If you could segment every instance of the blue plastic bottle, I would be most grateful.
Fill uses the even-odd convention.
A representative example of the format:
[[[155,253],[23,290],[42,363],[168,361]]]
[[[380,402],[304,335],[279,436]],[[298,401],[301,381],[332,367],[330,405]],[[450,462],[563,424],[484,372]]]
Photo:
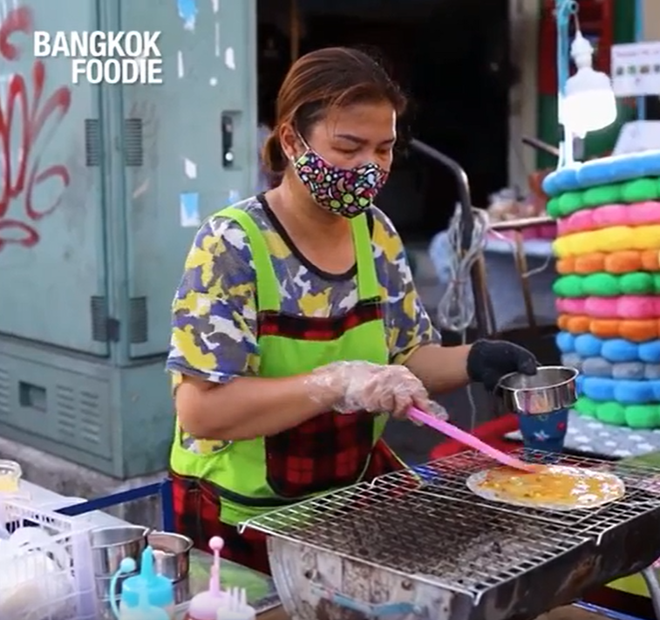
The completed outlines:
[[[140,574],[125,579],[122,585],[120,602],[117,606],[116,597],[118,579],[122,575],[134,572],[136,568],[136,562],[130,558],[122,560],[120,567],[111,580],[110,589],[110,598],[113,613],[117,620],[175,620],[175,602],[173,585],[169,579],[155,573],[153,551],[152,547],[147,547],[142,554]]]

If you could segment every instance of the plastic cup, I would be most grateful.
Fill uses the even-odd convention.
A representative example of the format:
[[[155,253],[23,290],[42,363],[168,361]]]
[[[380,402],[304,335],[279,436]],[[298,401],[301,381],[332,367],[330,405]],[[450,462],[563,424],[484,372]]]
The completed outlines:
[[[538,452],[559,454],[563,451],[568,422],[568,409],[562,409],[546,414],[526,415],[522,414],[518,416],[520,430],[522,437],[524,448],[533,454]],[[542,453],[537,460],[547,460]]]
[[[19,492],[19,488],[22,472],[20,465],[14,461],[0,460],[0,493],[5,494],[15,494]]]

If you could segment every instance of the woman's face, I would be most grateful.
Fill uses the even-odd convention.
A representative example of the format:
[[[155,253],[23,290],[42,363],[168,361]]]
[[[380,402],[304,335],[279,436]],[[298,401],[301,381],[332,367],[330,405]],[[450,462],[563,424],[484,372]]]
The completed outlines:
[[[386,171],[390,171],[393,154],[393,147],[396,140],[396,114],[391,104],[387,102],[380,103],[366,103],[331,109],[325,118],[313,125],[306,138],[309,146],[330,163],[341,168],[351,169],[369,163],[376,163]]]

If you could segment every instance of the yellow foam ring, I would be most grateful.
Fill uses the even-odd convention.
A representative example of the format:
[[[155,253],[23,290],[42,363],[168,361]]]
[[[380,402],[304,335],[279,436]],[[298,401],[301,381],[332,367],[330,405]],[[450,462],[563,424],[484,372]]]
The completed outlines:
[[[660,225],[649,225],[636,227],[616,226],[599,230],[577,233],[564,236],[555,240],[553,246],[555,254],[560,258],[597,252],[613,252],[631,250],[660,250]]]

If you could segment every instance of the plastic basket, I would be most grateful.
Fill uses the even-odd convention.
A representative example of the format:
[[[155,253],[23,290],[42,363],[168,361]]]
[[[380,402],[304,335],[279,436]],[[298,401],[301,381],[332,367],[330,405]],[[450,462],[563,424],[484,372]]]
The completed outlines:
[[[17,553],[15,545],[0,541],[0,619],[5,620],[94,620],[98,619],[90,539],[90,524],[82,520],[32,507],[27,503],[0,497],[0,524],[21,548]]]

